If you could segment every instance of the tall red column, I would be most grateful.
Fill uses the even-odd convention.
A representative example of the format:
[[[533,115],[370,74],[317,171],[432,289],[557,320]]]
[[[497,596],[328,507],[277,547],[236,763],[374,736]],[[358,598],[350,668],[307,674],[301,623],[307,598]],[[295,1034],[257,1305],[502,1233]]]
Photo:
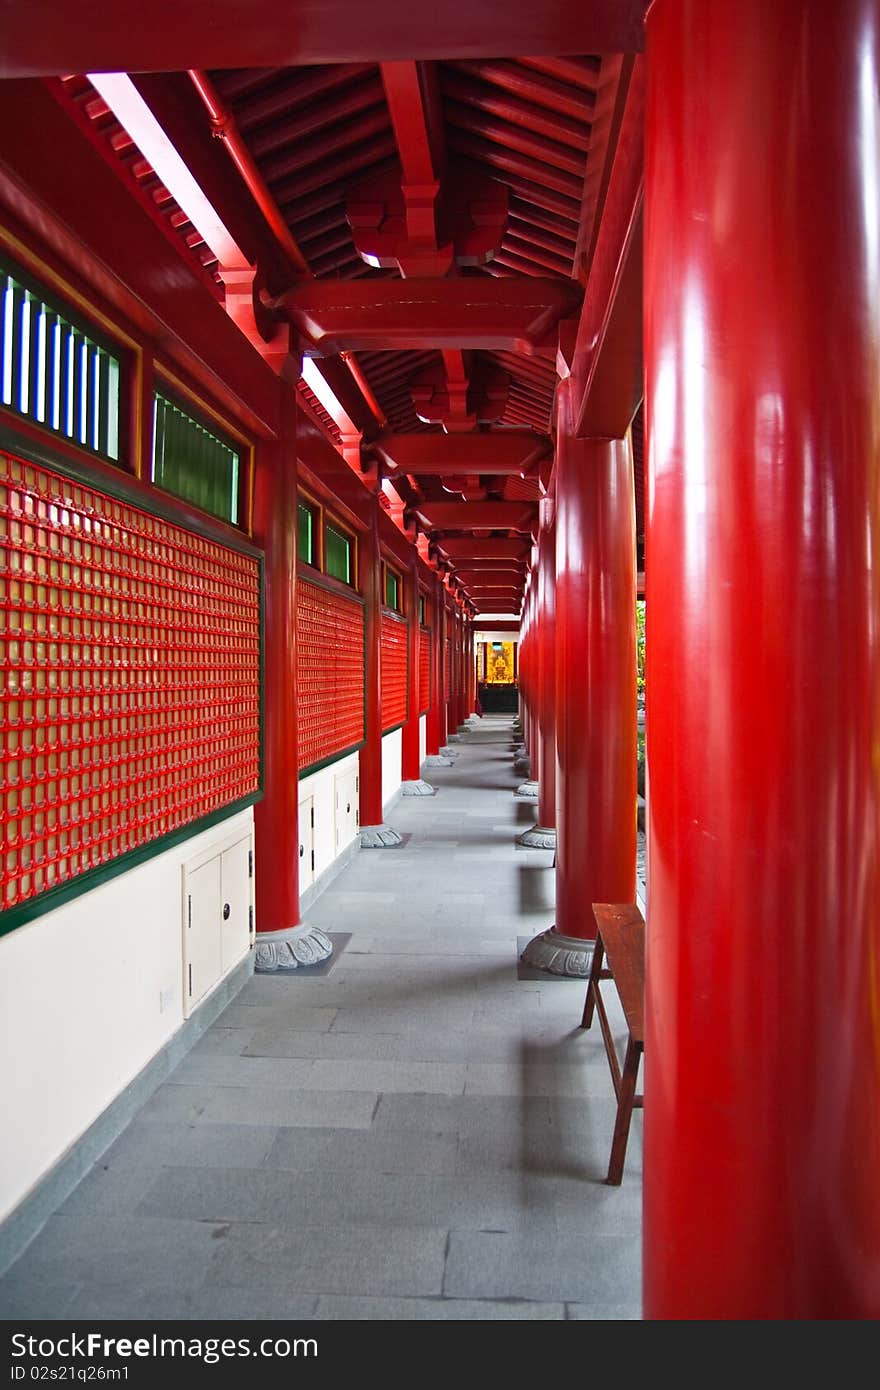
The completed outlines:
[[[517,837],[517,843],[524,847],[554,850],[556,846],[556,783],[555,656],[556,634],[555,589],[556,571],[554,501],[546,497],[541,504],[543,514],[539,542],[538,564],[533,585],[536,638],[536,726],[531,770],[537,781],[537,820],[535,825]]]
[[[442,636],[441,631],[442,591],[439,579],[435,576],[429,591],[429,605],[431,636],[430,702],[426,723],[426,759],[429,766],[442,764],[434,761],[440,757],[439,749],[445,737],[445,729],[441,732],[442,674]]]
[[[540,639],[538,604],[538,576],[537,551],[531,573],[524,606],[522,674],[524,690],[523,740],[525,748],[514,761],[514,769],[526,779],[516,789],[515,795],[538,802],[538,771],[540,747],[540,713],[539,709]],[[518,842],[525,844],[526,839],[518,836]]]
[[[301,964],[313,964],[330,956],[333,947],[327,935],[300,922],[298,872],[298,792],[296,611],[297,469],[296,438],[296,402],[293,390],[279,379],[281,428],[278,440],[260,443],[256,449],[254,483],[254,537],[264,551],[263,798],[255,807],[255,874],[257,945],[255,968],[262,973],[296,969]]]
[[[590,904],[600,901],[631,902],[635,900],[637,732],[636,720],[635,523],[632,461],[626,440],[576,439],[573,429],[573,382],[567,379],[559,387],[556,474],[556,802],[557,853],[555,926],[528,945],[529,960],[555,973],[581,975],[588,972],[596,926]]]
[[[400,844],[400,836],[383,822],[382,789],[381,644],[382,569],[378,530],[379,498],[374,498],[368,527],[359,538],[359,587],[365,606],[364,678],[365,682],[365,741],[359,753],[359,800],[360,840],[362,848],[381,848]]]
[[[655,0],[648,19],[645,326],[648,437],[647,692],[649,866],[645,1145],[645,1309],[651,1319],[877,1319],[880,1311],[880,1111],[877,1103],[880,1024],[880,605],[878,553],[880,450],[878,295],[880,288],[880,44],[875,0],[802,1]]]
[[[407,718],[402,731],[402,796],[432,795],[435,789],[421,779],[420,700],[420,670],[421,658],[418,567],[415,562],[411,565],[406,585],[408,632],[408,689]]]

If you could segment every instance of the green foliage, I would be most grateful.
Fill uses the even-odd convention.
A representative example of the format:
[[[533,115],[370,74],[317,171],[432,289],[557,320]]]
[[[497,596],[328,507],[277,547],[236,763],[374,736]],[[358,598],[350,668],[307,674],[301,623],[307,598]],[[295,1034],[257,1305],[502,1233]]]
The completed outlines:
[[[640,697],[644,697],[645,687],[645,600],[637,600],[636,605],[637,643],[637,690]]]

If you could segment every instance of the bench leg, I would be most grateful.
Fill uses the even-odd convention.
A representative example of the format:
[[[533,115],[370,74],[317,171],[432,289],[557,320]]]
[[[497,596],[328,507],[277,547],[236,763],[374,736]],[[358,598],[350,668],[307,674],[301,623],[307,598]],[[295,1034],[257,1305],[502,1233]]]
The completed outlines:
[[[606,1183],[610,1185],[620,1185],[622,1178],[641,1053],[641,1046],[635,1045],[629,1037],[627,1044],[624,1066],[621,1076],[617,1113],[608,1172]]]
[[[581,1024],[581,1029],[590,1029],[595,1005],[595,992],[598,990],[604,956],[604,948],[600,934],[597,938],[593,954],[587,988]]]

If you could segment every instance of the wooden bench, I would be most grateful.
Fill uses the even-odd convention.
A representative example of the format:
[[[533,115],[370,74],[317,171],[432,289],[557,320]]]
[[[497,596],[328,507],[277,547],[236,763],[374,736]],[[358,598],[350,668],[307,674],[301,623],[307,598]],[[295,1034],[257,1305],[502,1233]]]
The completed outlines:
[[[632,1111],[643,1106],[643,1096],[636,1091],[639,1067],[644,1048],[644,1006],[645,938],[644,920],[636,904],[592,904],[597,926],[597,938],[591,966],[581,1027],[586,1029],[591,1026],[594,1008],[598,1016],[618,1105],[606,1184],[619,1185],[622,1179]],[[622,1071],[600,989],[600,980],[613,979],[620,999],[628,1030],[628,1038]],[[609,968],[602,968],[605,959]]]

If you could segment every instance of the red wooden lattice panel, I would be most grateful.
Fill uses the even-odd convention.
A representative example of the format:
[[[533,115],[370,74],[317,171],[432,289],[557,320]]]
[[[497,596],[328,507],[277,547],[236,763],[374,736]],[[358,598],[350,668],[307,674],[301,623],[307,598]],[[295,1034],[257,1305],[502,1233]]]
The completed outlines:
[[[299,771],[362,743],[364,736],[364,621],[363,606],[360,600],[300,578],[297,588],[297,658]]]
[[[430,630],[420,629],[419,636],[419,713],[425,713],[428,709],[430,704],[431,644]]]
[[[398,726],[407,719],[407,681],[408,665],[407,656],[408,626],[406,622],[383,610],[381,622],[381,705],[383,730]]]
[[[447,638],[444,645],[443,695],[444,701],[449,701],[451,697],[451,663],[452,645],[451,640]]]
[[[0,809],[5,835],[0,864],[3,909],[9,909],[259,791],[260,760],[260,584],[258,560],[28,462],[0,452],[0,645],[2,740],[0,747]]]

